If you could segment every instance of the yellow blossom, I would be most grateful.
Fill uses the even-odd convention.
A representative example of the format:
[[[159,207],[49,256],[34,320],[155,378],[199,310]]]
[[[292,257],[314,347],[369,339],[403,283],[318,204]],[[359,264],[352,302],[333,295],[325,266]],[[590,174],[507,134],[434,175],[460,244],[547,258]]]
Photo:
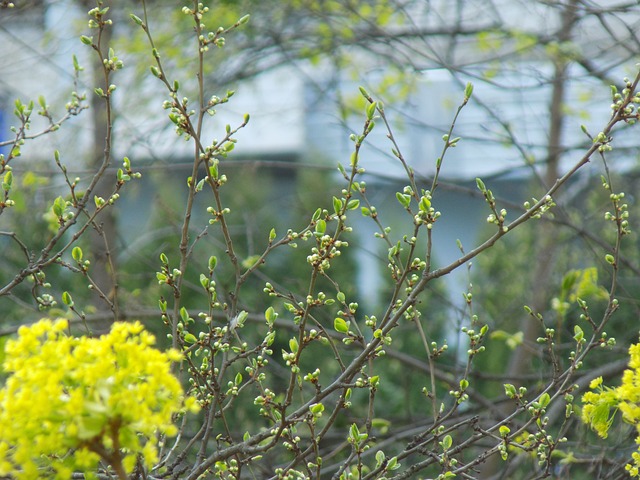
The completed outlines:
[[[640,344],[634,344],[629,349],[629,368],[623,373],[621,386],[615,388],[603,387],[602,382],[602,376],[592,380],[589,386],[592,391],[584,393],[581,401],[585,404],[582,410],[582,420],[590,425],[601,437],[606,438],[616,411],[620,411],[625,422],[636,426],[637,433],[636,442],[638,450],[632,454],[632,463],[627,464],[626,469],[630,476],[637,478],[640,474]]]
[[[175,435],[177,430],[172,421],[173,415],[185,408],[195,410],[193,399],[183,402],[183,391],[178,379],[171,374],[170,365],[181,358],[177,351],[162,352],[152,347],[156,339],[138,323],[115,323],[109,334],[96,338],[68,336],[65,332],[68,328],[67,320],[43,320],[29,327],[20,327],[17,338],[6,342],[4,370],[10,375],[0,393],[0,475],[12,475],[18,479],[48,478],[69,479],[72,471],[92,471],[100,460],[108,462],[105,452],[110,456],[116,444],[120,449],[122,465],[127,473],[133,469],[139,454],[149,466],[158,460],[157,434]]]

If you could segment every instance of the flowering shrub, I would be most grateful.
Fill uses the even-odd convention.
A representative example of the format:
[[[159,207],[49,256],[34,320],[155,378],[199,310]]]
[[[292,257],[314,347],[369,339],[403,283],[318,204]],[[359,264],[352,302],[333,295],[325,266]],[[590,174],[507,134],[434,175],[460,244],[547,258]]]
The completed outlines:
[[[582,400],[585,404],[582,411],[582,418],[584,422],[589,424],[602,438],[606,438],[614,418],[615,410],[619,410],[622,414],[623,420],[628,423],[635,426],[638,433],[636,440],[639,449],[632,454],[633,463],[627,464],[626,469],[632,477],[638,477],[640,473],[640,344],[634,344],[629,349],[630,360],[629,365],[630,369],[625,370],[622,379],[622,383],[618,388],[603,387],[603,377],[598,377],[589,384],[592,391],[584,394]]]
[[[138,460],[147,465],[154,465],[158,456],[158,432],[170,436],[177,434],[171,417],[183,408],[183,394],[180,383],[170,370],[171,362],[180,361],[181,355],[176,351],[160,352],[152,347],[156,339],[138,323],[114,323],[110,333],[97,338],[74,337],[65,333],[69,323],[65,320],[43,320],[29,327],[24,326],[19,329],[18,338],[7,342],[4,369],[10,375],[0,394],[0,475],[11,474],[20,480],[51,476],[61,479],[69,479],[74,471],[95,471],[98,460],[109,464],[120,479],[133,470]],[[191,397],[184,404],[188,408],[198,408]]]

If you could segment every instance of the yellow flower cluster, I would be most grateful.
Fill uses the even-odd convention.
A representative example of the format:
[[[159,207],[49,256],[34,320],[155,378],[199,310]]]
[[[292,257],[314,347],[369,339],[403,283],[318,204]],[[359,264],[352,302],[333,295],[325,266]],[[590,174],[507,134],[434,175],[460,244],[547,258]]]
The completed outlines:
[[[622,384],[616,388],[610,388],[602,385],[603,379],[599,377],[593,380],[589,386],[592,391],[584,394],[582,398],[584,405],[582,412],[582,420],[590,425],[602,438],[606,438],[614,417],[615,411],[619,410],[622,414],[624,421],[635,426],[637,431],[636,442],[638,450],[632,454],[632,463],[627,464],[626,469],[632,477],[639,477],[640,471],[640,343],[630,346],[629,353],[630,357],[629,368],[623,373]]]
[[[157,433],[173,436],[177,433],[171,417],[183,408],[198,409],[193,398],[183,402],[182,386],[170,370],[171,363],[181,360],[180,352],[170,350],[165,353],[153,348],[155,338],[143,329],[140,323],[115,323],[109,333],[98,338],[72,337],[65,333],[68,327],[67,320],[43,320],[31,326],[19,328],[18,338],[6,342],[4,369],[10,375],[0,392],[0,476],[10,474],[19,479],[47,478],[69,479],[74,471],[94,472],[99,460],[111,465],[118,473],[132,472],[139,455],[146,465],[153,465],[158,460]]]

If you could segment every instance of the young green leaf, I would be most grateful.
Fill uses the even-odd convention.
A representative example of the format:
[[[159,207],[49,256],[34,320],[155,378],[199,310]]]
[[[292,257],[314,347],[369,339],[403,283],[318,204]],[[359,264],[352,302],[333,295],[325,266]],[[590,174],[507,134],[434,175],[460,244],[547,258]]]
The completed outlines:
[[[66,203],[64,199],[63,198],[59,196],[54,201],[53,208],[52,206],[53,212],[58,218],[62,217],[63,214],[66,207]]]
[[[340,215],[342,211],[343,204],[343,200],[336,198],[338,197],[333,196],[333,205],[334,211],[336,215]]]
[[[360,204],[360,201],[357,199],[351,199],[347,204],[347,210],[354,210],[358,208]]]
[[[265,312],[265,317],[266,321],[269,326],[272,326],[276,319],[278,315],[272,306],[269,306]]]
[[[425,196],[423,196],[420,201],[419,205],[419,209],[423,212],[428,213],[431,206],[431,201]]]
[[[408,208],[410,204],[411,198],[411,196],[407,194],[399,193],[401,192],[396,192],[396,197],[398,201],[404,208]]]
[[[72,257],[77,263],[81,262],[83,257],[83,253],[82,249],[78,246],[75,246],[72,250]]]
[[[11,188],[13,180],[13,174],[11,170],[10,170],[6,172],[2,183],[2,187],[5,192],[9,192]]]
[[[70,293],[66,291],[64,291],[62,295],[62,300],[65,305],[69,307],[73,307],[74,305],[74,303],[72,297]]]
[[[340,333],[347,334],[349,330],[349,322],[348,322],[343,319],[337,316],[334,320],[334,328],[336,331]]]
[[[542,408],[544,408],[548,405],[550,401],[550,397],[549,393],[546,392],[542,394],[539,399],[538,402]]]
[[[440,443],[444,451],[448,451],[451,448],[452,444],[452,439],[451,435],[446,435]]]

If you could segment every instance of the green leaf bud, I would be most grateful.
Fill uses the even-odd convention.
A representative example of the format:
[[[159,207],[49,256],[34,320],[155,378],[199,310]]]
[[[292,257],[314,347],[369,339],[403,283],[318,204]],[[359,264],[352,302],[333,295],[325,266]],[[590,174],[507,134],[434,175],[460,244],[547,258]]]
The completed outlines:
[[[143,25],[143,21],[139,17],[132,13],[131,15],[130,13],[130,17],[138,26],[142,26]]]
[[[374,116],[376,110],[377,104],[376,102],[373,102],[369,104],[366,109],[366,115],[368,120],[372,120]]]
[[[514,398],[516,395],[517,394],[515,386],[511,384],[504,384],[503,387],[504,385],[505,394],[510,398]]]
[[[398,201],[404,208],[408,208],[411,200],[411,196],[407,194],[403,194],[399,192],[396,192],[396,197]]]
[[[473,84],[470,82],[468,82],[465,87],[464,93],[465,99],[466,100],[470,99],[473,93],[473,88],[474,90]]]
[[[573,338],[578,342],[580,342],[582,341],[584,337],[584,333],[580,326],[576,325],[574,327],[574,334]]]

